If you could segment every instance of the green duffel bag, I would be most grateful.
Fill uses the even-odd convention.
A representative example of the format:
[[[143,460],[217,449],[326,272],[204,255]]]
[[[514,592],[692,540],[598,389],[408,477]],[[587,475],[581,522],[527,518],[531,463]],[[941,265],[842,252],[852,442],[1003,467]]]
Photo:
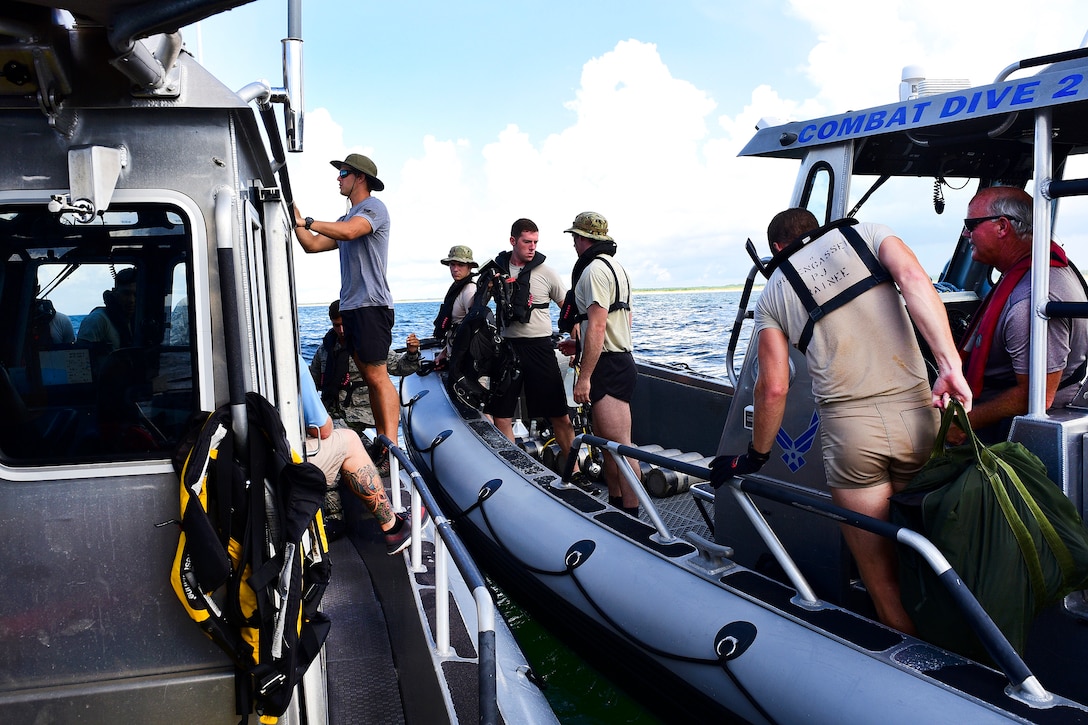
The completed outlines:
[[[1023,653],[1031,621],[1039,611],[1088,585],[1088,531],[1077,511],[1059,487],[1048,479],[1043,463],[1019,443],[1004,442],[986,448],[977,439],[959,402],[946,409],[930,460],[904,490],[891,498],[891,522],[913,529],[932,540],[1017,651]],[[923,639],[979,661],[990,661],[982,645],[932,569],[912,550],[900,545],[900,577],[902,601]],[[967,434],[966,444],[945,450],[945,437],[954,417]]]

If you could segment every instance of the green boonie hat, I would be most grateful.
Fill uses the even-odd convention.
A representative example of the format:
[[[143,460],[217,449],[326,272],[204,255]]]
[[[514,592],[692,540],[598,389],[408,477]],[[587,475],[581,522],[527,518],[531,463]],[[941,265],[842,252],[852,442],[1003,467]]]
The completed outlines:
[[[564,233],[570,233],[591,239],[601,241],[615,241],[608,234],[608,224],[606,218],[599,214],[594,212],[583,212],[577,215],[573,223],[572,227],[564,231]]]
[[[384,183],[377,177],[377,168],[374,162],[366,156],[356,153],[351,153],[343,161],[337,160],[329,161],[332,166],[339,169],[343,166],[347,166],[365,175],[368,180],[368,185],[371,191],[382,191],[385,187]]]
[[[441,260],[441,263],[448,266],[452,262],[457,262],[467,264],[471,267],[478,267],[479,265],[473,259],[473,255],[472,251],[468,246],[462,245],[456,245],[451,248],[447,257]]]

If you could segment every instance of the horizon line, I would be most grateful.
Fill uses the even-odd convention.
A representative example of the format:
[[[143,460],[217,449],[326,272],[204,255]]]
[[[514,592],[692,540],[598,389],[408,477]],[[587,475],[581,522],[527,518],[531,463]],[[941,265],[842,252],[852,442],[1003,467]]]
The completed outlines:
[[[740,291],[745,287],[743,283],[722,285],[651,288],[636,288],[631,291],[635,294],[660,294],[694,292],[733,291]],[[443,298],[420,298],[413,299],[394,300],[394,303],[411,304],[429,302],[441,302]],[[300,302],[297,307],[328,306],[329,302]],[[756,284],[752,289],[761,289],[764,284]]]

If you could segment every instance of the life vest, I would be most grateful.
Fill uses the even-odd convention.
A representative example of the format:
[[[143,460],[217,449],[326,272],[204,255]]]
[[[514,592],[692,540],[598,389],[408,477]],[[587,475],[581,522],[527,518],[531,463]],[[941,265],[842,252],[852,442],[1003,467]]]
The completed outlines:
[[[881,264],[871,249],[852,226],[858,223],[856,219],[845,217],[806,234],[792,242],[774,257],[767,267],[768,277],[775,268],[781,268],[784,276],[799,297],[809,315],[796,346],[800,352],[805,353],[817,321],[871,289],[891,279],[891,275]],[[808,245],[823,238],[832,229],[838,229],[847,243],[841,248],[819,249]],[[826,263],[833,254],[836,259],[836,269],[830,270]],[[795,261],[795,257],[803,251],[808,252]]]
[[[1029,255],[1006,271],[981,304],[972,318],[960,349],[961,356],[965,362],[965,376],[976,398],[985,390],[990,392],[1007,389],[1017,385],[1017,377],[1010,373],[1006,375],[986,375],[985,371],[994,338],[994,334],[1004,308],[1016,287],[1031,267],[1031,259]],[[1088,297],[1088,285],[1079,271],[1060,246],[1051,241],[1049,267],[1071,267]],[[1088,371],[1088,358],[1071,372],[1062,376],[1057,390],[1081,383]]]
[[[489,402],[502,396],[520,379],[521,373],[519,359],[510,342],[504,338],[501,317],[497,319],[488,304],[494,298],[498,310],[507,304],[506,295],[509,290],[501,271],[490,263],[481,270],[472,306],[456,330],[452,342],[448,375],[446,383],[451,396],[476,409],[486,410]]]
[[[275,723],[289,706],[294,688],[318,653],[329,631],[329,619],[317,609],[329,580],[330,562],[320,509],[325,493],[324,474],[290,448],[277,410],[265,398],[247,392],[248,460],[238,460],[231,428],[230,406],[223,406],[208,416],[195,438],[190,435],[175,453],[174,464],[179,467],[181,516],[179,545],[170,574],[171,585],[187,613],[234,662],[236,709],[244,722],[255,708],[263,723]]]
[[[537,253],[531,261],[523,267],[519,275],[515,278],[511,276],[510,263],[512,252],[501,252],[487,265],[492,265],[501,271],[505,276],[503,281],[506,286],[505,301],[497,311],[505,324],[516,323],[529,323],[533,309],[548,309],[550,302],[546,299],[542,302],[533,302],[531,288],[532,269],[541,265],[546,259],[545,255]]]
[[[339,404],[339,394],[341,390],[348,390],[350,399],[351,384],[349,366],[351,356],[348,350],[342,346],[338,349],[339,338],[335,330],[329,330],[325,335],[322,341],[322,347],[325,351],[325,363],[321,372],[320,391],[322,400],[327,405],[331,403]]]
[[[433,337],[444,342],[454,331],[456,326],[453,321],[453,306],[464,288],[475,279],[476,273],[472,273],[463,278],[452,283],[440,307],[434,322],[434,332]]]
[[[584,271],[593,260],[599,258],[608,267],[612,274],[615,282],[615,299],[608,309],[608,314],[617,310],[630,310],[630,298],[623,301],[620,297],[620,284],[614,267],[605,256],[613,256],[617,250],[616,242],[596,242],[579,257],[572,273],[572,282],[560,310],[557,326],[560,332],[570,333],[576,325],[587,318],[587,313],[578,313],[575,297],[575,290]],[[625,278],[628,284],[628,292],[630,292],[630,283],[625,271]]]

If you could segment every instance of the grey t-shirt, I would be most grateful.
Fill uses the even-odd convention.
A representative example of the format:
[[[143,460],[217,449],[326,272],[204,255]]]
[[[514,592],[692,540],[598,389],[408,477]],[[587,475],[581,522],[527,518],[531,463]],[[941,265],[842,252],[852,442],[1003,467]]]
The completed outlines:
[[[369,307],[393,307],[393,302],[387,279],[388,253],[390,221],[387,209],[383,202],[375,197],[370,196],[354,206],[338,221],[344,221],[356,216],[364,216],[372,226],[371,233],[355,239],[338,242],[341,272],[340,309],[347,310]]]

